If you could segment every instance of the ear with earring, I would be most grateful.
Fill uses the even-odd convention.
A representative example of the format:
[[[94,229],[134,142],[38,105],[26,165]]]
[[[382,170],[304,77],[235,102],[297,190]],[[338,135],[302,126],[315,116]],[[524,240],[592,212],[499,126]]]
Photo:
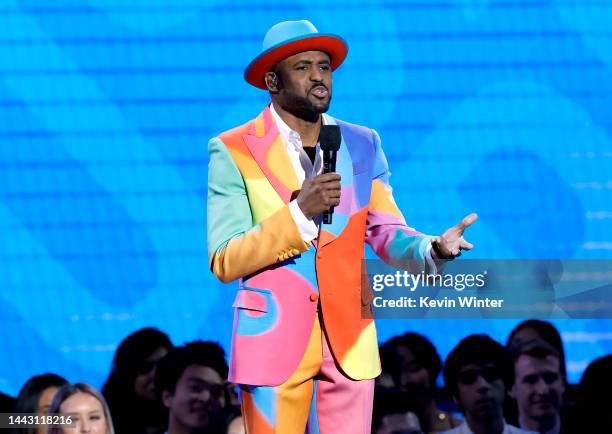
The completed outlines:
[[[270,77],[268,83],[269,86],[275,88],[278,86],[278,80],[276,75],[274,74],[272,74],[268,77]]]

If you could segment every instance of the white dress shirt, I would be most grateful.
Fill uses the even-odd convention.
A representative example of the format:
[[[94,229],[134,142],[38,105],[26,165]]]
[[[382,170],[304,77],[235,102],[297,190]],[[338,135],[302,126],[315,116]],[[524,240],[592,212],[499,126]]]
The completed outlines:
[[[300,135],[288,126],[276,111],[273,104],[269,104],[271,112],[280,134],[287,148],[288,153],[300,185],[307,179],[319,175],[322,171],[322,154],[319,143],[316,144],[316,151],[314,164],[304,150],[302,141]],[[318,229],[317,225],[313,219],[309,219],[304,215],[299,206],[296,199],[290,201],[289,208],[292,216],[298,227],[304,241],[309,243],[318,237]],[[323,125],[330,124],[325,114],[323,114]]]

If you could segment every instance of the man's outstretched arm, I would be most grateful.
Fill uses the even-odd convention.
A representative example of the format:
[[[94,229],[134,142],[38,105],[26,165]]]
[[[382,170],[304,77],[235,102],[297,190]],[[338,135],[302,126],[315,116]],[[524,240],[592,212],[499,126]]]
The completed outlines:
[[[451,228],[438,237],[425,235],[407,225],[403,216],[396,204],[392,194],[392,189],[389,182],[390,173],[387,161],[381,146],[380,138],[376,132],[372,130],[374,145],[374,158],[372,186],[366,230],[366,240],[381,259],[390,265],[417,273],[421,271],[436,272],[434,261],[450,260],[460,255],[461,250],[470,250],[473,246],[463,239],[463,231],[477,219],[476,213],[469,215],[458,225]]]

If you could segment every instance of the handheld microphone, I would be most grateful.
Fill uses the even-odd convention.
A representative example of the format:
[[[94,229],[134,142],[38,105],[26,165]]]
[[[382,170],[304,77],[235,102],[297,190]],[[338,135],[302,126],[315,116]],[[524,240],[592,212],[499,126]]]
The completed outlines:
[[[323,173],[328,173],[335,172],[336,168],[336,158],[341,142],[341,136],[340,127],[336,125],[322,125],[320,131],[319,138],[319,142],[321,149],[323,152]],[[323,223],[328,224],[332,224],[333,207],[329,207],[331,208],[323,213]]]

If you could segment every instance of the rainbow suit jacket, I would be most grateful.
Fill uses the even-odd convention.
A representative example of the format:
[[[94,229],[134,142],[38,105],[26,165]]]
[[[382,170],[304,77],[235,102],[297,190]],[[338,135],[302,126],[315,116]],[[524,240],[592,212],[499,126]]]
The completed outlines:
[[[345,375],[356,380],[374,378],[380,374],[377,337],[371,310],[372,293],[365,274],[363,261],[366,242],[386,262],[401,268],[425,268],[424,254],[432,239],[409,227],[395,203],[389,183],[389,169],[378,134],[373,130],[331,118],[331,123],[341,126],[342,142],[337,157],[336,172],[341,175],[341,202],[334,212],[332,225],[322,225],[318,241],[305,243],[287,205],[300,186],[285,146],[268,106],[256,119],[209,140],[209,164],[207,220],[209,264],[212,271],[223,283],[240,279],[236,298],[230,362],[230,381],[241,384],[277,386],[287,380],[298,366],[306,350],[319,302],[324,325],[333,355]]]

